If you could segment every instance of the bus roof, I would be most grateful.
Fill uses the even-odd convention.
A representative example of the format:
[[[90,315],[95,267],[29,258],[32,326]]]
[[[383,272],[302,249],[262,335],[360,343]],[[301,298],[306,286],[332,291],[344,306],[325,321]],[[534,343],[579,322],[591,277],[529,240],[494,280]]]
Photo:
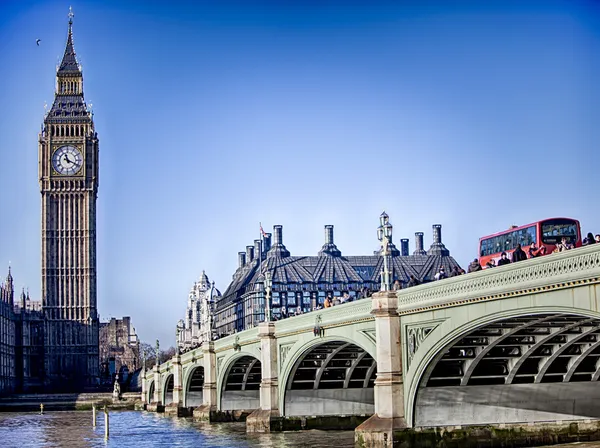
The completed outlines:
[[[484,236],[479,239],[480,242],[489,238],[509,233],[529,227],[535,225],[540,222],[542,222],[560,219],[571,220],[575,222],[580,223],[578,221],[572,218],[562,217],[556,217],[552,218],[548,218],[521,226],[515,226],[505,230],[492,234]]]

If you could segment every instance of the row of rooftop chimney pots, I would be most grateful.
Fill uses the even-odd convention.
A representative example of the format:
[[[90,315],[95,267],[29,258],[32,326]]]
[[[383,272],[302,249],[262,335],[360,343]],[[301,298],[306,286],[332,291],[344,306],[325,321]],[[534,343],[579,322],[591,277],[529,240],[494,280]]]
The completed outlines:
[[[238,267],[241,268],[250,263],[261,253],[261,239],[256,239],[253,246],[246,246],[246,252],[238,252]],[[274,225],[273,229],[274,231],[273,246],[271,242],[272,233],[266,233],[263,239],[264,249],[263,253],[268,255],[272,248],[278,247],[283,247],[282,236],[282,225]],[[428,255],[424,249],[423,236],[424,232],[416,232],[415,235],[416,248],[412,255]],[[441,227],[439,223],[432,226],[433,232],[433,242],[432,246],[442,246]],[[334,246],[333,225],[325,225],[325,246]],[[409,239],[404,237],[401,242],[400,256],[409,256]],[[379,250],[374,253],[379,255]],[[390,237],[390,245],[393,243]]]

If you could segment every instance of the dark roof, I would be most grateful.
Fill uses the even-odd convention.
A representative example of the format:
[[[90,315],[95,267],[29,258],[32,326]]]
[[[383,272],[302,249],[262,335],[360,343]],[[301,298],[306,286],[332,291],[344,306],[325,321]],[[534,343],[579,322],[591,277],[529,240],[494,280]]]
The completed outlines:
[[[52,122],[87,123],[91,121],[91,117],[84,99],[83,93],[79,94],[67,95],[55,95],[55,99],[51,109],[46,118],[46,122]]]
[[[72,31],[72,20],[70,20],[69,23],[67,44],[65,50],[62,61],[59,67],[57,74],[60,75],[76,75],[81,73],[79,67],[76,56],[73,44]]]
[[[283,287],[290,289],[323,290],[350,287],[357,290],[364,286],[376,289],[380,283],[380,274],[383,268],[383,257],[378,255],[345,257],[322,254],[318,256],[290,256],[286,257],[274,256],[263,257],[262,263],[258,258],[235,271],[232,281],[218,303],[217,309],[222,308],[248,292],[255,290],[255,282],[264,280],[264,272],[269,271],[272,276],[273,289],[277,291]],[[409,276],[413,275],[422,282],[431,281],[442,265],[448,274],[459,264],[450,255],[420,255],[400,256],[397,251],[390,257],[392,278],[405,283],[409,281]]]

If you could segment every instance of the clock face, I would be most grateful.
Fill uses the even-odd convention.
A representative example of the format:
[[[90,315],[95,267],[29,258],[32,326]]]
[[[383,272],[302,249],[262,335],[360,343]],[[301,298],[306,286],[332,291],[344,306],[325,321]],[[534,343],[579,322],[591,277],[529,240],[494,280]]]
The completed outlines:
[[[58,148],[54,153],[52,159],[53,167],[59,174],[66,175],[74,175],[81,169],[83,162],[83,158],[81,152],[73,146],[66,145]]]

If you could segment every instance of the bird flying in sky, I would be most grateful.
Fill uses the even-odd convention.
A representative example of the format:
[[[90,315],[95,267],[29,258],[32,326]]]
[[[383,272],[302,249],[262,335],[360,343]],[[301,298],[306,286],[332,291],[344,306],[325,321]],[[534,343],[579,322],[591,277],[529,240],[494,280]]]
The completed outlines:
[[[42,40],[38,38],[37,40],[36,38],[36,42],[37,46],[39,46],[41,41]]]

